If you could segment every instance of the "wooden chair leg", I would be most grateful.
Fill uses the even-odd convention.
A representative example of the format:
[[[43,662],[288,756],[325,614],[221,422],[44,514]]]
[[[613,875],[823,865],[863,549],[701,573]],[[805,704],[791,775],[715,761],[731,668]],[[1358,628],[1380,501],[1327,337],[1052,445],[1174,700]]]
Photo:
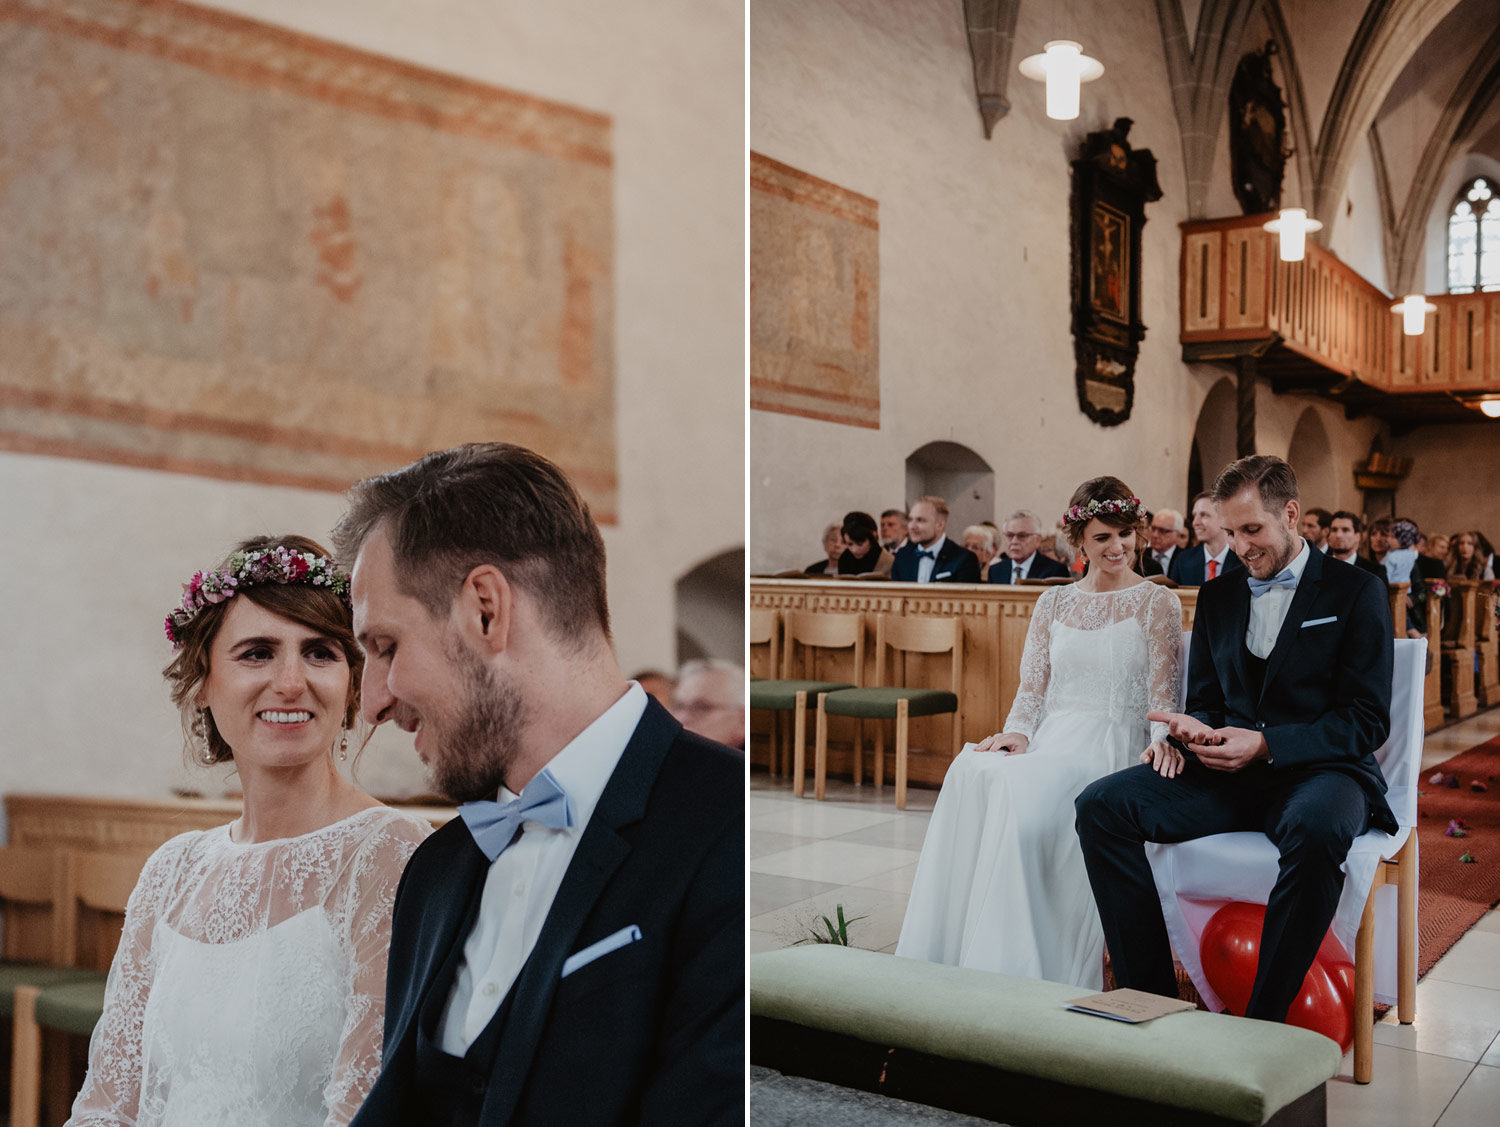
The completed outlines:
[[[857,719],[856,724],[856,731],[853,754],[853,784],[857,787],[863,785],[863,719]]]
[[[897,701],[896,734],[895,793],[895,804],[898,809],[904,809],[906,805],[908,738],[908,701],[902,699]]]
[[[1375,889],[1367,899],[1355,944],[1355,990],[1353,1016],[1353,1077],[1356,1083],[1367,1084],[1371,1082],[1373,1067],[1373,988],[1374,966],[1374,919]]]
[[[801,798],[804,794],[806,719],[806,691],[799,691],[795,698],[795,709],[793,721],[794,733],[793,762],[793,795]]]
[[[1398,893],[1398,1019],[1401,1024],[1411,1024],[1415,1017],[1417,966],[1418,839],[1414,828],[1399,854]]]
[[[825,800],[827,765],[827,715],[825,710],[826,692],[817,694],[814,779],[814,797],[817,802]]]
[[[780,777],[779,751],[778,738],[780,726],[780,712],[772,711],[770,715],[770,728],[768,738],[768,772],[772,778]]]
[[[35,1003],[40,990],[33,986],[17,987],[14,1001],[10,1122],[11,1127],[38,1127],[41,1092],[41,1034],[35,1019]]]
[[[876,725],[873,776],[874,786],[878,789],[883,788],[884,782],[885,743],[884,736],[885,732],[884,721],[880,719]]]

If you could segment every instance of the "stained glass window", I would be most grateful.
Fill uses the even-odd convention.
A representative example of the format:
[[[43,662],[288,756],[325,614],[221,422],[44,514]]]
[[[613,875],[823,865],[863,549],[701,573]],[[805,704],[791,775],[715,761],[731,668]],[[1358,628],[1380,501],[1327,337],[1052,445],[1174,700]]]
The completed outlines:
[[[1469,293],[1477,290],[1500,290],[1500,199],[1486,178],[1479,177],[1464,187],[1455,203],[1448,220],[1448,290],[1452,293]]]

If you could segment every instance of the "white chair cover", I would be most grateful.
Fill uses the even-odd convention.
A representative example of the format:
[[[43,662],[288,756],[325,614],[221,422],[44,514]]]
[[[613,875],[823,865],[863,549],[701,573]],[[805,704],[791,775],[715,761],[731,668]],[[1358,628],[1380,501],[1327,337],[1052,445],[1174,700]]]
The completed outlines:
[[[1200,936],[1208,921],[1221,906],[1236,901],[1265,904],[1279,870],[1278,850],[1263,833],[1240,832],[1215,835],[1173,845],[1150,843],[1146,846],[1173,949],[1206,1003],[1216,1012],[1226,1008],[1206,980],[1199,956]],[[1353,842],[1344,866],[1345,882],[1330,930],[1352,959],[1356,935],[1379,861],[1395,854],[1415,825],[1423,738],[1423,688],[1427,642],[1424,638],[1395,640],[1390,735],[1375,755],[1388,785],[1387,800],[1400,828],[1394,836],[1372,829]],[[1376,1001],[1393,1006],[1397,1000],[1397,888],[1387,884],[1376,892],[1374,992]]]

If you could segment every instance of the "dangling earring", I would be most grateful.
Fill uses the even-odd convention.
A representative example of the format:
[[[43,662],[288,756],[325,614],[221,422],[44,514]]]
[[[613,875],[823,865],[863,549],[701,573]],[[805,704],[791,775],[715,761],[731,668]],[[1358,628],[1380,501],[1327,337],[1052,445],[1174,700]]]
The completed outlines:
[[[208,738],[207,723],[208,710],[204,708],[199,708],[190,728],[193,739],[199,746],[198,756],[204,765],[213,765],[216,760],[215,754],[210,746]]]
[[[339,744],[339,761],[347,761],[348,735],[347,729],[343,730]]]

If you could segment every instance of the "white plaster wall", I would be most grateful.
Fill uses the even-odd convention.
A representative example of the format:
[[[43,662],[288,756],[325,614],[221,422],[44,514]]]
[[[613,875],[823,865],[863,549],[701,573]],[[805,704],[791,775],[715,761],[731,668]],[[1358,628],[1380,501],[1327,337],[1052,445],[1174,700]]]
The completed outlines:
[[[1422,428],[1394,440],[1391,447],[1394,454],[1414,457],[1413,469],[1396,492],[1396,511],[1412,518],[1428,533],[1475,529],[1483,532],[1493,544],[1500,544],[1500,421],[1485,421],[1465,425]]]
[[[751,411],[751,570],[770,571],[811,561],[828,516],[905,504],[904,456],[929,441],[950,440],[970,447],[995,468],[995,512],[1024,507],[1059,514],[1076,483],[1097,473],[1116,473],[1149,500],[1183,493],[1193,422],[1206,387],[1186,377],[1177,346],[1178,222],[1186,215],[1181,155],[1154,5],[1148,0],[1089,6],[1079,18],[1084,46],[1103,54],[1107,73],[1085,89],[1081,119],[1065,124],[1045,119],[1042,87],[1013,74],[1008,87],[1013,108],[986,142],[974,102],[972,72],[960,3],[891,5],[880,0],[756,0],[751,11],[751,145],[756,151],[880,201],[881,427],[875,431],[761,411]],[[1121,427],[1099,428],[1077,409],[1068,310],[1068,165],[1086,132],[1108,127],[1117,115],[1134,119],[1130,142],[1156,154],[1164,199],[1148,206],[1143,249],[1145,342],[1137,365],[1134,415]],[[1046,6],[1022,5],[1017,25],[1016,60],[1056,35]]]
[[[1332,227],[1330,249],[1361,276],[1385,292],[1390,293],[1391,284],[1387,277],[1384,247],[1383,224],[1371,148],[1366,140],[1360,145],[1340,202],[1337,221]]]
[[[624,666],[672,666],[675,654],[674,581],[697,561],[743,544],[744,23],[738,0],[550,0],[545,4],[476,0],[236,0],[218,6],[350,45],[608,114],[613,118],[616,260],[615,292],[619,525],[605,529],[616,646]],[[236,538],[268,528],[300,530],[323,538],[341,509],[336,495],[241,485],[55,459],[0,454],[0,708],[10,720],[0,748],[0,790],[159,795],[180,781],[180,732],[158,673],[168,654],[159,623],[189,573],[219,557]],[[397,733],[388,747],[379,739],[361,766],[361,781],[387,794],[423,790],[407,738]],[[196,772],[192,784],[212,792],[223,784]]]

